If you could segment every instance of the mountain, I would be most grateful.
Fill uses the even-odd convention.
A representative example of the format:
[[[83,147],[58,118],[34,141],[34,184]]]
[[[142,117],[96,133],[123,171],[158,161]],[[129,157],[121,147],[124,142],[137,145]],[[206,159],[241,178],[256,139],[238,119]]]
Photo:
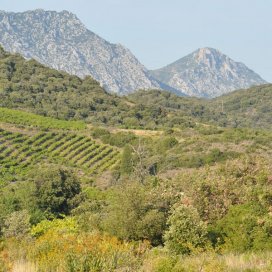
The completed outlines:
[[[234,90],[247,88],[252,86],[267,83],[261,77],[242,63],[236,62],[216,49],[210,48],[201,48],[169,65],[157,70],[150,71],[155,78],[174,88],[186,93],[187,95],[192,96],[211,98],[225,94]]]
[[[67,11],[58,12],[39,10],[17,13],[0,11],[0,42],[5,49],[10,52],[19,53],[26,58],[33,58],[45,65],[58,70],[62,70],[80,77],[90,75],[99,82],[106,90],[121,94],[126,94],[138,89],[162,88],[174,91],[175,90],[159,82],[151,76],[147,70],[128,49],[119,44],[111,44],[86,28],[78,18],[73,14]]]
[[[67,11],[58,12],[39,10],[17,13],[0,11],[0,43],[7,51],[20,54],[28,59],[33,58],[44,65],[76,75],[82,78],[90,74],[108,91],[120,94],[128,94],[140,89],[164,89],[176,94],[210,98],[216,97],[237,89],[247,88],[251,86],[266,83],[261,77],[241,63],[235,62],[227,56],[212,48],[202,48],[183,58],[163,68],[152,71],[147,70],[128,49],[119,44],[112,44],[87,29],[75,15]]]

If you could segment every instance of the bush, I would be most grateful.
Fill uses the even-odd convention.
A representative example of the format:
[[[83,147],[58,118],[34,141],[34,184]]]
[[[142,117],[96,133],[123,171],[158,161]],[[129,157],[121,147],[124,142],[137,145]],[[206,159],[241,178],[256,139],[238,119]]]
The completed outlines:
[[[103,143],[108,144],[119,147],[123,147],[127,145],[128,144],[132,144],[135,140],[137,137],[132,133],[122,132],[118,132],[115,134],[109,134],[111,135],[105,134],[105,135],[101,137],[101,141],[102,139]]]
[[[128,145],[126,145],[123,150],[122,156],[121,158],[121,162],[120,169],[123,174],[131,174],[133,170],[133,161],[132,148]]]
[[[158,149],[162,151],[166,151],[172,148],[178,144],[178,142],[175,137],[170,136],[171,137],[167,136],[169,137],[166,137],[158,143]]]
[[[168,219],[167,223],[169,227],[164,235],[165,243],[166,247],[172,252],[176,254],[188,254],[195,250],[196,248],[205,246],[207,232],[205,224],[201,220],[197,211],[194,207],[181,204],[175,204],[172,208],[171,214]]]
[[[265,210],[259,205],[255,203],[248,203],[246,204],[236,205],[231,207],[225,217],[218,221],[217,226],[217,231],[223,235],[224,243],[223,248],[228,251],[243,252],[248,251],[253,249],[256,250],[272,250],[272,230],[271,219],[269,215],[265,215]]]
[[[61,235],[61,240],[59,231],[50,230],[36,239],[34,243],[30,245],[26,245],[27,259],[36,264],[40,272],[57,271],[137,271],[142,253],[146,251],[147,247],[142,243],[136,244],[132,244],[125,242],[121,242],[116,238],[98,233],[83,233],[79,234],[71,233],[65,233]]]
[[[94,130],[93,128],[92,135],[94,138],[101,138],[103,136],[108,136],[108,137],[110,136],[110,132],[107,130],[103,128],[95,128]]]
[[[60,234],[69,233],[76,233],[79,231],[79,227],[75,219],[71,217],[68,217],[64,219],[55,219],[51,221],[47,220],[44,220],[39,223],[31,229],[31,235],[37,237],[38,237],[50,231],[57,232]]]
[[[21,210],[23,211],[17,211],[10,214],[6,219],[4,223],[4,226],[3,233],[6,238],[12,237],[21,238],[25,236],[29,233],[30,229],[30,216],[26,210]]]

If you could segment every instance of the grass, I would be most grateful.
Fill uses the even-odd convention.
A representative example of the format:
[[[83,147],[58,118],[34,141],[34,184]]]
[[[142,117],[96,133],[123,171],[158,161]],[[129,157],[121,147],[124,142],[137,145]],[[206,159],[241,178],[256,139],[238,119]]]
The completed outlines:
[[[16,261],[13,265],[12,272],[37,272],[38,270],[37,266],[31,262],[25,261],[26,260],[22,260],[20,261]]]
[[[7,123],[16,124],[22,126],[37,127],[43,129],[52,129],[75,130],[82,130],[86,128],[86,124],[82,121],[68,121],[56,119],[50,117],[46,117],[23,111],[4,108],[0,107],[0,122]]]
[[[201,253],[191,256],[180,256],[174,257],[165,252],[161,252],[157,250],[153,250],[153,251],[144,262],[144,264],[141,271],[150,272],[166,272],[170,271],[177,272],[268,272],[272,271],[272,252],[262,252],[253,253],[233,254],[235,253],[227,254],[205,253]]]
[[[259,253],[229,254],[221,255],[211,253],[202,253],[192,256],[181,256],[177,257],[171,256],[166,253],[160,253],[159,255],[153,253],[149,254],[140,268],[133,271],[144,272],[272,272],[272,252],[261,252]],[[38,272],[39,268],[35,263],[24,260],[17,260],[12,263],[12,272]],[[64,272],[64,270],[60,268],[59,272]],[[10,271],[8,269],[4,272]]]

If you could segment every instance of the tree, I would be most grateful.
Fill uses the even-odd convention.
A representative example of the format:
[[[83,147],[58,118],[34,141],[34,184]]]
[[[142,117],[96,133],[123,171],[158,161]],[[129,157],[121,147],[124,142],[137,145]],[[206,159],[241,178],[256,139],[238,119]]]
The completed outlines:
[[[114,190],[111,200],[106,210],[106,216],[103,223],[103,229],[107,232],[121,239],[130,240],[149,240],[154,245],[162,244],[162,236],[166,223],[166,217],[164,212],[160,210],[153,199],[150,199],[150,194],[147,187],[137,182],[130,182]]]
[[[22,211],[17,211],[10,214],[6,219],[4,223],[4,226],[3,233],[5,237],[12,237],[21,238],[25,236],[30,230],[30,216],[26,210],[20,210]]]
[[[48,216],[56,216],[65,215],[69,214],[71,210],[79,204],[80,199],[81,188],[80,183],[76,177],[69,171],[65,169],[57,167],[45,169],[35,178],[35,195],[37,199],[37,205],[42,211],[46,212]]]
[[[152,161],[150,159],[150,155],[149,151],[146,146],[142,143],[140,137],[138,140],[138,144],[134,146],[130,145],[131,148],[133,152],[133,169],[134,179],[139,181],[142,185],[144,183],[147,176],[151,173],[157,172],[156,171],[156,164]]]
[[[123,151],[121,159],[121,172],[125,174],[131,174],[133,170],[133,163],[132,150],[130,146],[126,145]]]
[[[206,235],[207,233],[205,224],[201,220],[197,211],[193,206],[182,204],[177,203],[173,206],[171,210],[171,214],[167,221],[169,228],[164,234],[165,244],[168,249],[174,253],[179,254],[188,254],[196,248],[200,247],[204,247],[206,242]]]
[[[11,81],[13,75],[16,70],[16,63],[13,61],[9,61],[8,63],[7,61],[6,73],[8,81]]]

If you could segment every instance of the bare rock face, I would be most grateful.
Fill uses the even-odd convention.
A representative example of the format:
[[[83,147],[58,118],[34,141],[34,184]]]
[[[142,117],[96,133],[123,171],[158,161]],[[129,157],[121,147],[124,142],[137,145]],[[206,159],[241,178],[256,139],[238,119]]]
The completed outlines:
[[[251,70],[242,63],[236,62],[227,56],[215,49],[211,48],[202,48],[167,66],[157,70],[151,71],[151,73],[155,78],[176,89],[177,89],[190,96],[213,98],[237,89],[241,89],[250,87],[254,85],[258,85],[266,83],[260,76]]]
[[[66,11],[59,12],[39,10],[34,10],[21,13],[11,13],[0,11],[0,42],[6,51],[20,54],[27,58],[33,58],[41,63],[50,67],[83,77],[89,75],[96,79],[106,90],[120,94],[124,94],[132,92],[138,89],[160,88],[165,86],[152,77],[147,70],[135,57],[128,49],[119,44],[111,44],[94,33],[88,30],[74,14]]]

